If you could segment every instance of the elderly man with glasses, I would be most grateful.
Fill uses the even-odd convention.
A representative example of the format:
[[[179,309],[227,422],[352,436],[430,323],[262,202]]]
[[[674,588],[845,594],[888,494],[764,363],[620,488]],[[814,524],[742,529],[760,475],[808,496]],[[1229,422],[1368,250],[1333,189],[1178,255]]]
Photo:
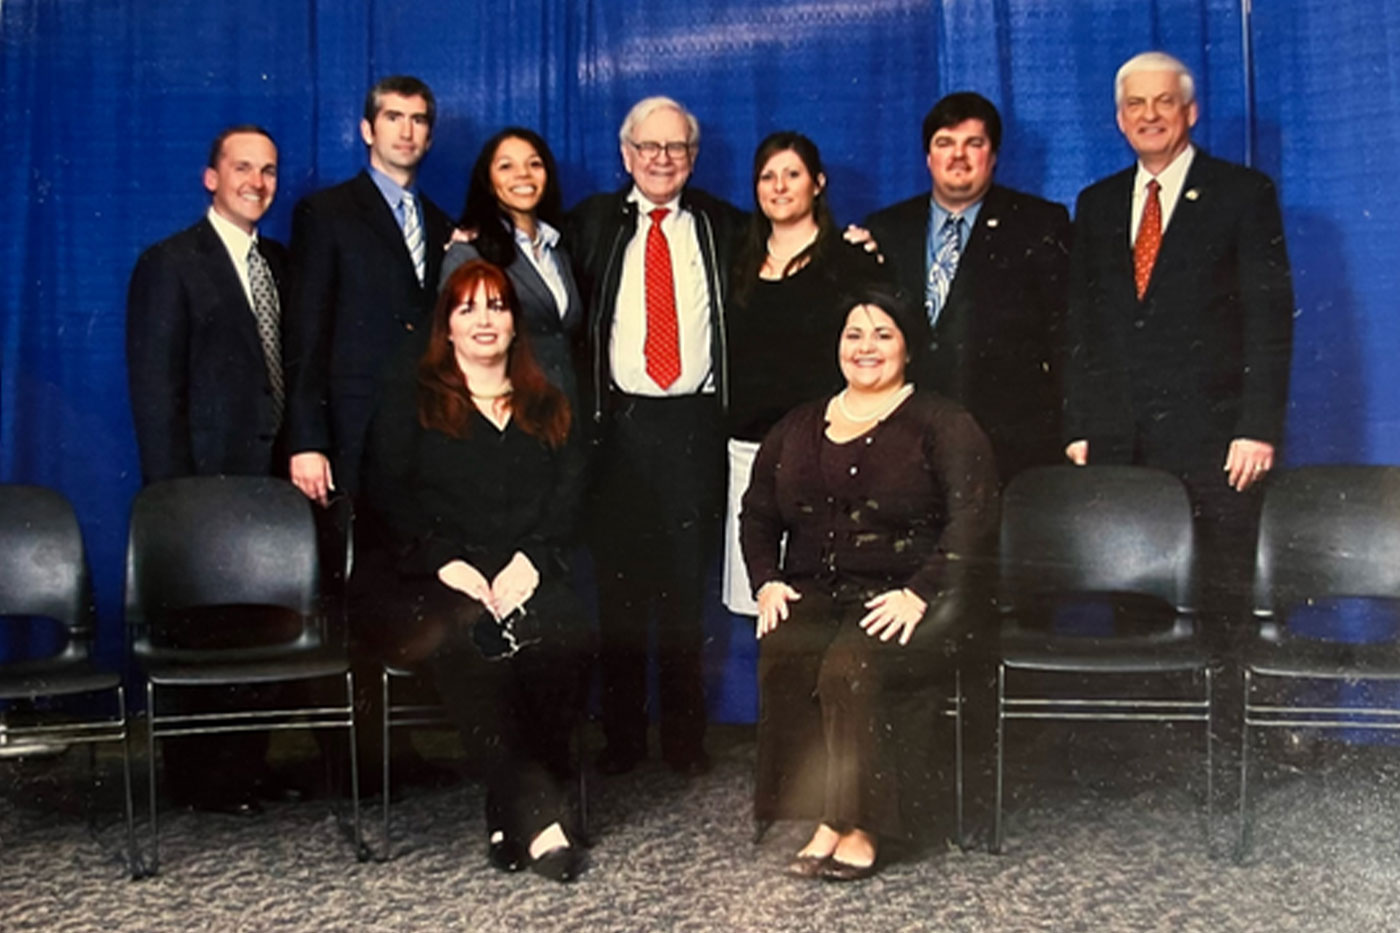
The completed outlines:
[[[723,491],[724,430],[722,412],[726,393],[724,305],[730,250],[744,217],[734,206],[687,186],[698,151],[699,123],[680,103],[663,96],[640,100],[625,117],[619,133],[622,160],[633,181],[620,191],[583,200],[570,214],[567,237],[580,289],[590,300],[589,410],[580,414],[590,422],[597,442],[592,542],[599,587],[603,716],[607,747],[598,761],[600,770],[613,775],[629,771],[646,756],[646,681],[648,632],[654,617],[660,677],[661,749],[666,763],[677,773],[696,776],[709,768],[703,744],[706,716],[701,664],[703,580],[718,539]]]

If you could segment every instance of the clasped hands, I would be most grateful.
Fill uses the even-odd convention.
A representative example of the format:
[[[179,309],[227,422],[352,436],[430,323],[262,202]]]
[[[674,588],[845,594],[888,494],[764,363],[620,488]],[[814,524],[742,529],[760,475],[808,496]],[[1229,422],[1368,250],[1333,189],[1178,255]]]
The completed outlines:
[[[877,594],[863,605],[870,610],[858,624],[868,635],[887,642],[897,637],[901,645],[907,645],[927,609],[927,602],[906,587]],[[758,611],[756,636],[761,639],[789,617],[789,603],[802,598],[800,593],[783,581],[769,581],[757,593]]]
[[[439,568],[436,575],[443,584],[479,602],[498,619],[503,618],[528,601],[537,588],[540,578],[537,569],[524,553],[518,551],[490,583],[477,568],[461,559],[455,559]]]

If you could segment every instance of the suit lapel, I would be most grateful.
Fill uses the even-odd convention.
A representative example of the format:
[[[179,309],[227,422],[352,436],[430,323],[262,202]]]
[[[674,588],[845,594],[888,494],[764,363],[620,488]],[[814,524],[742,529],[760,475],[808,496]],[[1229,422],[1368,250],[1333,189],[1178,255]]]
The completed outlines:
[[[515,246],[516,258],[509,268],[509,275],[514,280],[517,290],[521,292],[521,305],[527,307],[531,305],[524,300],[525,295],[532,295],[539,306],[553,310],[555,322],[559,318],[557,306],[553,294],[534,265],[517,243]]]
[[[1193,245],[1199,241],[1199,229],[1204,213],[1209,207],[1209,187],[1212,170],[1209,157],[1198,147],[1186,177],[1161,244],[1144,299],[1149,300],[1162,278],[1175,274],[1173,269],[1191,254]]]
[[[261,360],[263,352],[254,315],[229,252],[206,217],[199,225],[198,247],[202,260],[201,264],[210,281],[213,292],[218,298],[218,307],[215,313],[230,327],[237,331],[245,345]]]
[[[365,170],[356,179],[357,183],[354,190],[357,206],[364,222],[383,242],[388,254],[395,257],[394,261],[401,273],[411,279],[416,287],[418,283],[411,258],[401,229],[391,209],[379,189]],[[432,263],[427,263],[428,269],[432,268]],[[438,261],[440,268],[440,257],[436,257]]]

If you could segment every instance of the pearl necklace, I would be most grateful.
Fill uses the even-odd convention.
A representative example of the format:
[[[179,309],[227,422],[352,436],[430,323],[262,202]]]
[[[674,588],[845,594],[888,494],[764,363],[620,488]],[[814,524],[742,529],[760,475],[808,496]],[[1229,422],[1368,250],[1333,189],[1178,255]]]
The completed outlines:
[[[893,411],[906,398],[912,393],[914,386],[907,382],[894,395],[890,402],[882,408],[871,414],[858,416],[852,413],[846,403],[846,395],[849,390],[845,389],[836,396],[836,403],[839,410],[846,419],[854,423],[862,423],[881,420]]]
[[[468,391],[473,399],[481,401],[491,401],[503,398],[511,395],[513,391],[513,387],[507,382],[504,388],[497,392],[492,394],[484,394]]]
[[[786,257],[780,257],[773,249],[771,234],[765,245],[766,251],[768,255],[780,268],[785,266],[796,256],[800,254],[814,243],[820,232],[819,230],[811,235],[799,248],[793,251]]]

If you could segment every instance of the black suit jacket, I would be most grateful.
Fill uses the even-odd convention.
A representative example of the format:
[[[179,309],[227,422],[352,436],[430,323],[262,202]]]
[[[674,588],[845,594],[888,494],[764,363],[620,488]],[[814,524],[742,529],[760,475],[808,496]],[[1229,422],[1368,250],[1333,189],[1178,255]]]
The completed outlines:
[[[1066,440],[1088,439],[1090,462],[1138,462],[1175,470],[1223,465],[1229,442],[1238,436],[1277,444],[1282,438],[1291,352],[1293,296],[1280,212],[1273,184],[1260,172],[1213,158],[1198,149],[1167,228],[1143,301],[1136,298],[1129,232],[1135,166],[1087,188],[1078,199],[1071,279],[1070,331],[1075,347],[1068,401]]]
[[[551,290],[529,259],[515,246],[515,259],[505,269],[518,298],[522,317],[534,356],[549,380],[564,392],[573,412],[578,413],[580,400],[574,352],[584,317],[583,302],[573,276],[570,255],[561,247],[555,251],[566,292],[567,304],[562,317]],[[439,290],[449,275],[467,261],[482,258],[476,246],[469,243],[453,243],[442,261]]]
[[[991,440],[1003,482],[1026,467],[1061,462],[1061,372],[1063,368],[1063,331],[1069,259],[1070,218],[1064,206],[993,184],[985,196],[933,334],[933,344],[922,371],[912,374],[918,385],[957,400],[972,413]],[[871,215],[866,221],[885,258],[889,277],[914,308],[923,308],[926,277],[926,241],[930,210],[929,194],[922,194]]]
[[[302,199],[294,210],[291,247],[292,283],[288,313],[284,315],[283,343],[288,391],[287,427],[289,452],[320,451],[330,455],[337,490],[354,492],[379,371],[387,357],[408,332],[427,322],[434,302],[442,257],[452,227],[447,216],[420,192],[426,249],[425,284],[419,285],[399,224],[366,170],[350,180]]]
[[[280,417],[273,400],[267,366],[254,315],[227,250],[207,218],[144,251],[133,270],[128,292],[126,338],[129,390],[144,482],[189,475],[285,473],[285,465],[274,456]],[[279,289],[279,299],[285,308],[286,250],[277,242],[259,236],[259,250],[267,260]]]
[[[594,195],[574,207],[567,217],[565,241],[574,260],[574,276],[589,305],[588,341],[590,364],[586,375],[591,393],[593,421],[602,421],[611,381],[608,365],[608,352],[625,251],[637,228],[637,205],[627,199],[633,188],[630,184],[615,193]],[[698,189],[685,188],[681,196],[681,206],[694,215],[710,293],[712,367],[720,402],[726,405],[728,388],[725,304],[731,262],[746,215],[733,206]]]

